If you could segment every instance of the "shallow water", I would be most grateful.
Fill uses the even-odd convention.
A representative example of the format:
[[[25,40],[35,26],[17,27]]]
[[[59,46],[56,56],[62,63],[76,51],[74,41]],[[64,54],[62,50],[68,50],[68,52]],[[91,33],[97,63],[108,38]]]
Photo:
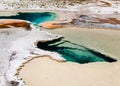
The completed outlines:
[[[56,18],[56,14],[55,13],[47,12],[25,12],[23,13],[18,13],[17,15],[9,16],[0,16],[0,19],[20,19],[29,21],[33,23],[35,24],[33,25],[37,25],[36,26],[41,23],[47,21],[51,21],[55,19]]]

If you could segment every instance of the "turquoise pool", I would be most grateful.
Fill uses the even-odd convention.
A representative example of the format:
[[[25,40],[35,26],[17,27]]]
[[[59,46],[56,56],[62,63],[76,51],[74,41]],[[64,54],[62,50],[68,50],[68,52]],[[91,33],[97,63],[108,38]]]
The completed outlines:
[[[37,44],[38,48],[43,48],[41,49],[52,51],[57,52],[62,55],[62,57],[66,59],[67,61],[76,62],[81,64],[93,62],[114,62],[117,60],[110,58],[110,57],[100,53],[97,51],[95,51],[86,47],[75,43],[67,40],[60,40],[60,41],[58,40],[57,42],[53,41],[52,43],[52,41],[47,43],[40,43],[40,42]]]
[[[57,52],[60,54],[68,61],[80,63],[84,64],[82,63],[97,62],[112,62],[116,61],[116,60],[104,55],[100,53],[90,49],[84,46],[79,45],[72,42],[72,39],[71,41],[67,40],[69,41],[65,40],[61,40],[53,43],[52,42],[49,44],[44,44],[38,43],[38,47],[43,49],[46,50]],[[38,26],[38,24],[46,21],[51,21],[53,20],[57,17],[55,13],[47,12],[25,12],[27,13],[23,12],[25,13],[18,13],[18,15],[8,16],[0,16],[0,19],[20,19],[29,21],[33,23],[34,23],[35,26]]]
[[[54,20],[57,16],[55,13],[47,12],[21,12],[16,15],[10,16],[0,16],[0,19],[20,19],[29,21],[33,23],[34,23],[35,26],[38,26],[38,24],[46,21],[50,21]]]

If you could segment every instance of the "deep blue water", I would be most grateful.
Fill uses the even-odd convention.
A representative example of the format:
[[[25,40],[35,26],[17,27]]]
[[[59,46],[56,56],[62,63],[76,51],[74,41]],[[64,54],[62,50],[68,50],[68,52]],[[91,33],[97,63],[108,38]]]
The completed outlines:
[[[29,21],[33,23],[34,23],[35,27],[36,26],[40,23],[47,21],[51,21],[55,19],[56,18],[56,14],[55,13],[47,12],[27,12],[21,13],[21,12],[16,15],[10,16],[0,16],[0,19],[20,19]]]

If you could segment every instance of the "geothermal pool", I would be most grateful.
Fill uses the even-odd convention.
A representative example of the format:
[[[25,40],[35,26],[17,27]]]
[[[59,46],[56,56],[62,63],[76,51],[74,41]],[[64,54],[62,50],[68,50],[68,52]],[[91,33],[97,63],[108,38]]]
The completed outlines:
[[[62,39],[64,40],[60,40],[55,42],[56,41],[52,42],[53,41],[46,43],[42,43],[40,42],[37,44],[38,48],[44,49],[45,50],[57,52],[63,56],[61,57],[64,57],[67,61],[76,62],[81,64],[93,62],[114,62],[117,60],[110,58],[110,57],[100,53],[100,52],[95,51],[86,47],[82,45],[77,44],[73,42],[66,40]]]
[[[6,16],[0,16],[0,19],[20,19],[29,21],[33,23],[34,23],[35,26],[38,26],[38,24],[43,22],[50,21],[54,20],[55,19],[57,15],[55,13],[49,12],[20,12],[16,15]]]
[[[38,43],[38,48],[41,48],[45,50],[57,52],[63,56],[61,57],[63,57],[68,61],[80,63],[84,64],[82,63],[97,62],[112,62],[116,61],[116,60],[109,57],[100,53],[90,49],[84,46],[80,45],[76,43],[75,44],[73,40],[62,40],[60,41],[55,43],[47,44],[42,44]],[[43,22],[50,21],[54,20],[57,16],[55,13],[47,12],[25,12],[23,13],[18,13],[17,15],[7,16],[0,16],[0,19],[20,19],[29,21],[33,23],[34,23],[35,26],[39,26],[37,25]],[[80,34],[75,34],[78,35]]]

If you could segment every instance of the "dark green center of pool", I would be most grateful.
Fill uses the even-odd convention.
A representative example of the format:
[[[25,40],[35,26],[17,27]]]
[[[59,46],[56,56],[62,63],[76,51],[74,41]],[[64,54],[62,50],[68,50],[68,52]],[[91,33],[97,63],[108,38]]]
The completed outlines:
[[[34,23],[35,26],[37,26],[41,23],[48,21],[52,21],[58,16],[54,13],[50,12],[21,12],[16,15],[8,16],[0,16],[0,19],[20,19],[30,21],[30,22]]]
[[[63,40],[59,42],[52,41],[44,43],[40,42],[37,44],[38,47],[42,49],[52,51],[57,52],[62,55],[62,57],[66,59],[67,61],[76,62],[81,64],[93,62],[114,62],[117,60],[110,58],[111,57],[105,55],[93,50],[81,45],[73,43],[73,42],[65,40]]]
[[[73,43],[69,41],[63,40],[59,40],[55,41],[52,41],[44,43],[40,43],[40,42],[37,44],[39,48],[46,50],[57,52],[62,55],[62,57],[66,59],[68,61],[75,62],[83,64],[83,63],[98,62],[112,62],[116,61],[116,60],[104,55],[100,53],[85,47],[86,46],[83,46]],[[9,16],[0,16],[0,19],[20,19],[29,21],[33,23],[34,23],[35,26],[37,26],[41,23],[43,22],[50,21],[54,20],[56,18],[56,14],[55,13],[47,12],[29,12],[25,13],[26,12],[22,13],[18,13],[17,15]]]

